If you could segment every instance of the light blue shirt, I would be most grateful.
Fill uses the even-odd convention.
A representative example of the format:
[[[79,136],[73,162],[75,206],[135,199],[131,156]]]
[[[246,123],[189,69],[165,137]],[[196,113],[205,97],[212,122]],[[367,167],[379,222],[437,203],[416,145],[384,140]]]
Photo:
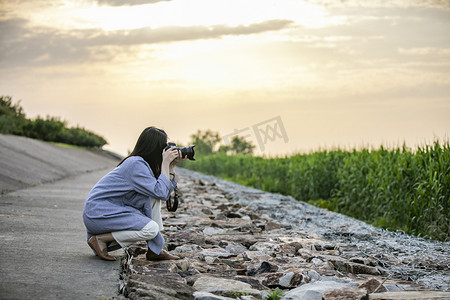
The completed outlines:
[[[106,175],[93,187],[88,196],[84,206],[83,215],[84,223],[87,229],[88,239],[93,235],[124,230],[140,230],[151,221],[152,215],[151,199],[154,198],[164,200],[168,200],[169,196],[176,186],[176,181],[170,180],[162,173],[157,180],[148,164],[141,156],[131,156],[120,165]],[[154,253],[159,254],[163,248],[164,240],[159,232],[154,239],[147,241],[149,247]]]

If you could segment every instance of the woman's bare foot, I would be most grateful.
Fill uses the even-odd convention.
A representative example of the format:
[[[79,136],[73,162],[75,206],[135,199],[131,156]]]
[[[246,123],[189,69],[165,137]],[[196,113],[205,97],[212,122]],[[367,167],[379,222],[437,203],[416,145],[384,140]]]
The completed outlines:
[[[149,249],[148,250],[146,255],[146,259],[149,260],[153,261],[164,260],[176,260],[180,259],[180,257],[173,255],[164,250],[162,250],[160,254],[156,254]]]
[[[101,240],[98,236],[92,236],[88,241],[88,245],[94,250],[101,259],[112,261],[116,260],[115,257],[109,255],[107,251],[107,247],[106,243]]]

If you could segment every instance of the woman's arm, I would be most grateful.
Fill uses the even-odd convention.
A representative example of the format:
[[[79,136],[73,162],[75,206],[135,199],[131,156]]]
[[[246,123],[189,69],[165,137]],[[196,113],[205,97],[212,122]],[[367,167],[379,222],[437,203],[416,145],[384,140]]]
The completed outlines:
[[[174,166],[178,163],[181,156],[181,154],[179,150],[177,150],[175,146],[163,151],[163,159],[161,167],[161,174],[165,175],[166,177],[170,179],[170,173],[174,173]]]
[[[175,166],[179,163],[186,160],[187,158],[187,156],[183,158],[182,159],[182,154],[180,150],[178,150],[177,153],[178,155],[170,162],[169,167],[169,175],[171,176],[167,176],[169,179],[174,181],[176,180],[175,176]],[[175,149],[175,147],[173,147],[168,150],[168,151],[173,148]],[[164,159],[163,162],[164,164]]]
[[[154,175],[149,165],[140,157],[130,157],[121,165],[123,178],[128,182],[133,190],[140,194],[163,200],[167,200],[170,194],[173,190],[177,183],[171,182],[168,176],[161,174],[157,180]]]

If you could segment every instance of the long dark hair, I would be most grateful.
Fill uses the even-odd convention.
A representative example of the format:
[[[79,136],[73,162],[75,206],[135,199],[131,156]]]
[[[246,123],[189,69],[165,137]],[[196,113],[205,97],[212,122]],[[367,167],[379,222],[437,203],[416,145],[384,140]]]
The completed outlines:
[[[119,165],[123,163],[126,159],[132,156],[139,156],[143,158],[150,166],[152,170],[155,177],[158,178],[161,172],[162,158],[162,152],[167,144],[168,137],[165,131],[154,127],[148,127],[141,133],[134,148],[132,152],[119,163]]]

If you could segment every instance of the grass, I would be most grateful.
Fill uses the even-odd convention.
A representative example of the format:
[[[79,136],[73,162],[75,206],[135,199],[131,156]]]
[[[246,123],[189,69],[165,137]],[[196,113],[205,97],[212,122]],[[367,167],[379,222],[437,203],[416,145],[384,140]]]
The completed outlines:
[[[88,149],[88,150],[92,148],[90,148],[79,146],[74,145],[58,142],[50,142],[51,144],[62,147],[66,148],[83,149]]]
[[[186,168],[210,174],[263,190],[292,196],[298,200],[305,201],[324,208],[351,216],[379,227],[391,230],[401,230],[412,235],[444,241],[450,240],[450,164],[450,146],[448,141],[443,143],[436,141],[432,144],[412,150],[404,146],[393,149],[360,150],[346,151],[341,150],[323,151],[278,158],[267,158],[247,156],[229,156],[222,154],[198,157],[196,163],[184,164]]]

